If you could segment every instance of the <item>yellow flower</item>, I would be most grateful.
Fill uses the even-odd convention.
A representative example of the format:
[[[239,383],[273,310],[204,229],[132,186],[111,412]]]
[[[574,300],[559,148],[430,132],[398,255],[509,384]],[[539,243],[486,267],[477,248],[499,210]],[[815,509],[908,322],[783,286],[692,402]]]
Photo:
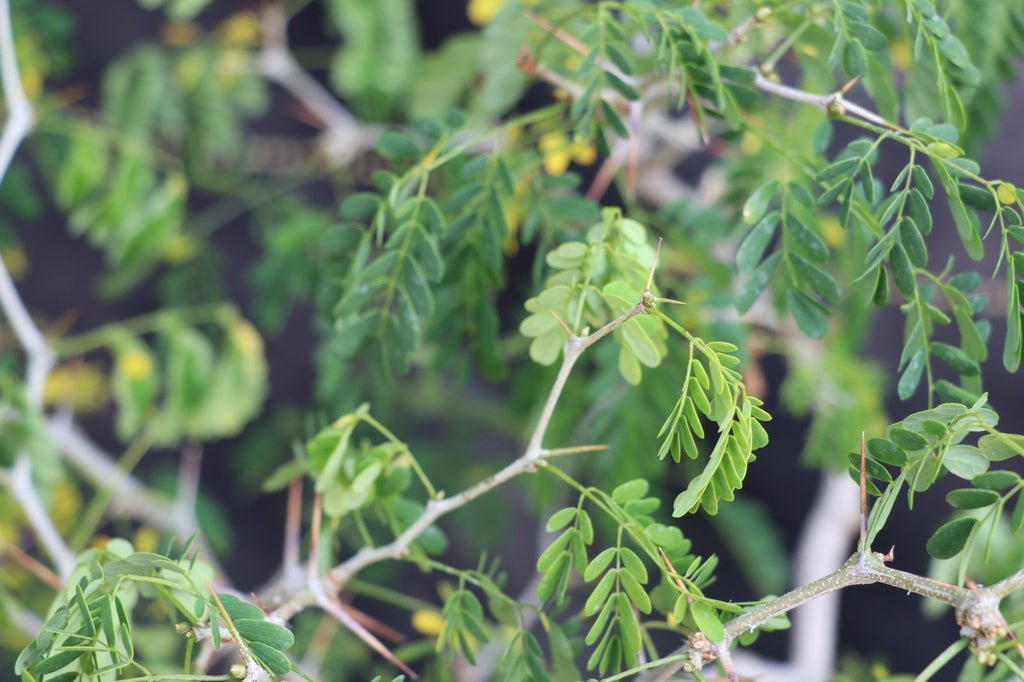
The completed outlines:
[[[498,14],[504,4],[504,0],[469,0],[467,7],[467,16],[473,24],[480,26],[487,24]]]
[[[824,239],[828,245],[834,248],[838,248],[844,244],[848,235],[838,220],[832,216],[822,219],[822,231]]]
[[[597,156],[597,150],[594,142],[574,141],[570,148],[570,153],[574,162],[585,166],[593,164],[596,160]]]
[[[744,156],[753,156],[758,154],[763,147],[763,141],[761,137],[747,129],[742,135],[740,142],[740,149]]]
[[[169,238],[164,244],[162,256],[165,262],[174,265],[190,261],[198,255],[199,251],[199,243],[193,236],[182,233],[176,233]]]
[[[893,63],[900,71],[905,71],[910,68],[912,59],[911,52],[907,41],[900,40],[893,43],[890,47],[889,52]]]
[[[259,19],[254,11],[241,11],[230,16],[220,25],[219,30],[225,41],[231,44],[246,45],[256,44],[260,37],[260,30]]]
[[[426,636],[435,637],[442,631],[444,624],[444,620],[439,612],[435,610],[420,609],[412,613],[411,620],[413,628],[418,632]]]
[[[153,371],[153,364],[149,354],[142,350],[133,348],[119,358],[119,367],[131,380],[141,380],[149,377]]]
[[[87,363],[73,363],[59,366],[49,374],[44,389],[44,405],[64,405],[73,407],[76,412],[91,413],[104,406],[110,397],[103,372],[95,365]]]
[[[560,132],[545,133],[539,140],[538,147],[542,155],[544,168],[549,175],[557,176],[565,173],[571,163],[570,143],[564,134]]]
[[[261,336],[252,324],[245,320],[240,320],[232,326],[230,334],[232,341],[236,348],[246,357],[262,357],[264,345]]]
[[[133,539],[133,543],[137,551],[144,552],[153,552],[158,551],[160,540],[159,534],[151,527],[147,526],[142,526],[136,532]]]

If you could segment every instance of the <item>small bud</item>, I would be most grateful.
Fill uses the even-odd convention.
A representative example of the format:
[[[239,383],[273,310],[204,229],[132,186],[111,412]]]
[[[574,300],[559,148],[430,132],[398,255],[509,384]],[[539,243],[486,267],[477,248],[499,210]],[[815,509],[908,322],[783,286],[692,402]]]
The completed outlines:
[[[185,622],[180,622],[175,625],[175,630],[177,634],[191,636],[195,633],[193,633],[191,625]]]
[[[244,679],[246,675],[246,666],[241,663],[237,663],[232,664],[229,670],[229,675],[235,679],[240,680]]]
[[[996,190],[997,197],[1001,204],[1007,205],[1014,204],[1017,199],[1017,192],[1016,188],[1012,183],[1004,182],[1000,182]]]
[[[754,15],[755,22],[760,23],[765,21],[772,13],[772,9],[766,6],[758,9]]]
[[[839,98],[831,98],[826,105],[826,112],[830,117],[834,118],[843,116],[845,113],[845,107]]]

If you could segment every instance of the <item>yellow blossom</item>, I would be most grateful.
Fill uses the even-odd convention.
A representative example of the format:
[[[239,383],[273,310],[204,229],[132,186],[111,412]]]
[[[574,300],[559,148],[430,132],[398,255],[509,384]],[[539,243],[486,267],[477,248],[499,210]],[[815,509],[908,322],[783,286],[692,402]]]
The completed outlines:
[[[254,11],[241,11],[230,16],[219,26],[219,30],[225,41],[231,44],[242,45],[251,45],[257,43],[260,37],[260,28],[259,19]]]
[[[59,366],[49,374],[44,389],[44,404],[49,406],[62,405],[73,407],[76,412],[91,413],[108,403],[109,393],[104,374],[97,366],[89,363],[73,363]]]
[[[164,244],[162,256],[165,262],[175,265],[187,262],[191,260],[197,256],[199,252],[199,243],[193,236],[182,233],[177,233],[170,237]]]
[[[542,155],[544,168],[549,175],[557,176],[565,173],[571,162],[570,143],[564,134],[560,132],[545,133],[539,140],[538,147]]]
[[[594,142],[574,141],[570,148],[570,153],[574,162],[585,166],[593,164],[596,160],[597,156],[597,150]]]
[[[487,24],[498,14],[504,4],[504,0],[469,0],[467,7],[467,16],[473,24],[480,26]]]
[[[149,354],[142,350],[134,348],[123,354],[119,359],[118,363],[120,370],[132,380],[141,380],[147,378],[153,374],[153,364]]]
[[[889,52],[893,63],[900,71],[906,71],[910,68],[912,60],[911,51],[906,40],[900,40],[893,43],[890,47]]]
[[[846,242],[847,234],[838,220],[834,216],[830,216],[823,219],[821,224],[823,237],[826,242],[830,247],[837,248],[841,246]]]
[[[744,156],[753,156],[759,153],[763,147],[763,141],[761,137],[748,130],[742,134],[740,142],[740,149]]]
[[[245,320],[240,320],[232,326],[230,333],[232,341],[235,346],[244,356],[251,357],[261,357],[263,354],[263,341],[260,335],[253,325]]]
[[[444,624],[444,620],[440,613],[435,610],[423,609],[414,611],[411,617],[411,622],[414,629],[421,634],[432,637],[439,635],[443,628]]]
[[[136,532],[133,539],[133,544],[137,551],[144,552],[153,552],[158,551],[160,540],[159,534],[151,527],[147,526],[142,526]]]

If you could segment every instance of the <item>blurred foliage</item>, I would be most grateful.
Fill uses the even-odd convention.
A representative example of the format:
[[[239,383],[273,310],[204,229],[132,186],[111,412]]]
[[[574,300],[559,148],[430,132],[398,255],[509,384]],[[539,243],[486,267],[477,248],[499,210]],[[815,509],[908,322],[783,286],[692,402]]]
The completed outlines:
[[[106,303],[156,300],[157,311],[82,331],[70,311],[50,311],[39,322],[57,357],[37,408],[25,391],[24,363],[5,333],[0,361],[0,464],[7,474],[21,455],[32,461],[37,494],[61,534],[75,539],[75,569],[62,581],[21,549],[32,521],[5,487],[0,495],[0,646],[24,680],[199,678],[196,641],[236,642],[235,673],[279,677],[304,660],[329,679],[391,679],[397,659],[432,680],[453,679],[454,660],[487,665],[510,681],[623,675],[668,653],[663,644],[697,636],[724,642],[729,622],[785,589],[791,578],[784,538],[763,502],[742,492],[759,455],[773,457],[765,358],[785,359],[779,408],[810,423],[800,458],[805,466],[860,471],[859,436],[865,432],[870,541],[895,509],[955,478],[948,520],[919,532],[941,580],[992,583],[1020,570],[1024,482],[1009,462],[1024,455],[1024,436],[1004,431],[983,383],[998,348],[1005,371],[1017,372],[1024,352],[1024,199],[1011,179],[991,178],[972,157],[997,131],[1003,86],[1024,52],[1024,10],[1011,0],[628,2],[565,0],[473,0],[435,48],[425,38],[427,6],[407,0],[270,3],[239,11],[207,0],[138,0],[165,23],[157,35],[119,49],[96,83],[77,82],[74,9],[54,1],[14,0],[12,22],[23,85],[38,120],[0,188],[0,254],[14,278],[48,266],[48,253],[24,253],[17,236],[59,212],[71,235],[102,256],[102,274],[81,286]],[[272,588],[255,603],[209,586],[215,568],[151,523],[125,519],[52,442],[48,421],[68,413],[106,424],[127,472],[146,454],[229,438],[233,493],[255,507],[302,479],[317,495],[316,571],[415,533],[399,565],[372,566],[345,586],[374,620],[345,621],[313,609],[278,623]],[[495,474],[542,413],[552,421],[538,447],[599,449],[537,464],[523,495],[492,492],[440,523],[422,522],[429,509]],[[308,71],[272,90],[273,20],[321,16],[327,49],[296,43],[287,64]],[[196,506],[206,545],[238,551],[219,490],[203,489]],[[902,328],[897,369],[864,358],[870,329],[881,318]],[[610,323],[616,328],[578,363],[553,414],[544,412],[548,387],[567,378],[574,341]],[[1022,664],[1005,641],[992,671],[968,658],[960,680],[1004,680]],[[715,571],[722,560],[734,562],[755,593],[752,602],[716,594]],[[901,680],[878,662],[846,659],[836,680]],[[164,452],[144,475],[152,490],[175,495],[181,480]],[[691,515],[705,516],[727,550],[721,559],[694,546]],[[517,595],[497,554],[537,568],[533,594]],[[1007,294],[995,297],[982,272],[960,267],[961,251],[994,270]],[[884,386],[922,407],[899,419],[886,414]],[[734,638],[742,646],[789,623],[779,615]],[[271,135],[281,111],[298,118],[299,139]],[[411,638],[380,659],[388,635],[392,626]],[[881,118],[824,94],[849,91]],[[938,238],[948,224],[960,244],[950,258]],[[703,178],[692,187],[674,171],[693,165]],[[276,587],[286,591],[297,567],[284,565]],[[1003,613],[1019,621],[1022,600],[1014,594]],[[891,178],[881,155],[900,159]],[[301,395],[276,396],[289,381]]]

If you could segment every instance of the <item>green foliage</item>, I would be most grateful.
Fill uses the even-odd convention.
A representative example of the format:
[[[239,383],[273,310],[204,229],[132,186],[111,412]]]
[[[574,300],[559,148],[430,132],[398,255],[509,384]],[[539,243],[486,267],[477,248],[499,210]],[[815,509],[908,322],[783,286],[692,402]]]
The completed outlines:
[[[946,476],[949,513],[922,544],[946,582],[990,584],[1021,568],[1024,436],[1001,429],[982,375],[1000,345],[1003,368],[1016,373],[1024,356],[1024,196],[1017,180],[990,177],[975,160],[994,129],[1002,84],[1024,52],[1024,10],[1011,0],[673,2],[471,1],[466,14],[479,28],[440,37],[425,31],[419,5],[410,0],[324,0],[327,50],[275,44],[302,3],[239,11],[214,26],[209,0],[139,0],[173,21],[153,40],[117,54],[84,107],[47,82],[69,72],[72,15],[49,3],[13,2],[19,70],[36,120],[24,154],[0,184],[0,238],[6,270],[17,280],[26,267],[14,235],[43,217],[45,186],[74,233],[106,257],[100,294],[160,299],[156,313],[77,333],[66,328],[75,315],[35,309],[22,321],[3,282],[1,306],[27,356],[8,349],[0,356],[3,482],[30,464],[36,505],[0,494],[0,536],[20,542],[34,531],[43,561],[68,574],[48,530],[70,535],[76,559],[70,576],[28,571],[62,587],[24,587],[22,562],[0,580],[0,613],[45,612],[44,625],[19,655],[15,672],[27,680],[203,679],[193,646],[236,647],[243,675],[280,677],[296,670],[287,653],[294,645],[331,679],[370,679],[376,668],[369,652],[447,680],[453,655],[507,680],[576,680],[586,673],[625,679],[668,659],[655,629],[688,644],[750,645],[760,632],[788,627],[784,613],[767,615],[790,580],[783,536],[759,499],[738,498],[758,454],[769,451],[763,358],[776,353],[786,361],[779,408],[811,423],[801,449],[803,464],[863,475],[860,452],[847,453],[866,434],[865,489],[873,500],[862,551],[883,535],[904,490],[910,508]],[[83,467],[47,413],[89,406],[129,445],[121,465],[132,492],[146,492],[150,469],[130,470],[150,446],[170,449],[239,435],[261,415],[269,374],[262,337],[229,300],[242,301],[247,313],[288,356],[315,355],[317,395],[288,394],[295,419],[259,419],[260,458],[234,464],[244,487],[298,491],[297,479],[310,481],[316,514],[308,543],[292,496],[287,521],[287,565],[256,601],[209,591],[213,570],[191,548],[157,547],[153,532],[181,532],[194,498],[183,464],[172,520],[141,517],[138,528],[118,515],[132,507],[102,456],[80,479],[65,469]],[[660,518],[661,499],[674,494],[672,515],[705,514],[761,598],[751,603],[712,593],[719,557],[700,557],[682,530]],[[507,595],[498,561],[457,568],[465,536],[537,559],[536,601]],[[535,474],[521,510],[549,514],[542,547],[520,543],[523,527],[495,487],[528,472]],[[952,644],[919,677],[931,676],[965,649],[997,667],[988,678],[1017,673],[1007,640]],[[410,612],[417,636],[390,653],[382,625],[358,613],[373,599]],[[268,111],[316,124],[315,144],[278,160],[275,119],[252,123]],[[866,339],[884,307],[903,327],[898,361],[865,360]],[[278,48],[296,69],[325,70],[324,85],[303,73],[272,92],[262,72]],[[885,413],[886,366],[900,401],[922,400],[927,407],[896,421]],[[311,606],[339,619],[349,632],[321,645],[322,629],[299,614]],[[57,363],[42,387],[34,335],[18,327],[35,324]],[[963,269],[961,252],[1005,279],[1005,298],[990,291],[986,273]],[[447,576],[436,584],[436,606],[400,570]],[[846,662],[836,679],[884,679],[878,667]],[[252,243],[219,230],[236,217],[252,219]],[[939,258],[943,229],[957,232],[954,257]],[[137,531],[136,545],[87,535]],[[994,340],[991,317],[1006,315],[1006,336]],[[1006,599],[1007,622],[1020,622],[1019,599]],[[341,590],[359,595],[360,602],[327,604]],[[982,680],[983,670],[969,662],[963,680]],[[525,454],[506,458],[510,443],[528,442]]]

